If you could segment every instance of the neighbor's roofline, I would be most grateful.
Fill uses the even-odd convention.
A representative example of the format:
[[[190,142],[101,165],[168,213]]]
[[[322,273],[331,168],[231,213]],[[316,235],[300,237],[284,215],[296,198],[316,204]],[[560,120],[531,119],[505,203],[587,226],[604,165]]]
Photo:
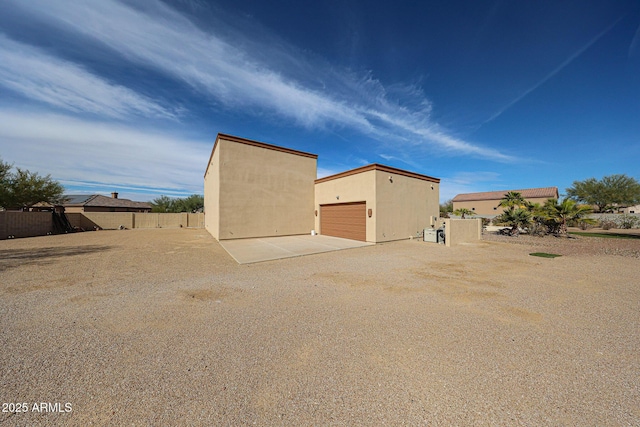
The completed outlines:
[[[71,207],[80,207],[84,206],[89,202],[95,199],[100,194],[86,194],[87,198],[85,199],[83,203],[66,203],[65,204],[66,200],[70,200],[71,197],[76,196],[85,196],[84,194],[81,194],[77,195],[63,195],[61,202],[64,206]]]
[[[67,196],[61,203],[61,205],[67,207],[125,207],[148,208],[152,208],[152,204],[148,202],[144,202],[134,201],[129,199],[108,197],[101,194],[94,194],[92,195],[86,195],[89,197],[82,203],[68,203],[64,200],[70,200]],[[100,198],[110,203],[102,203],[96,201]],[[75,195],[67,195],[71,197]]]
[[[522,194],[524,198],[540,198],[559,197],[558,187],[542,187],[522,189],[512,190],[502,190],[486,192],[462,193],[455,196],[452,200],[454,202],[482,201],[491,200],[498,200],[503,198],[508,192],[517,192]],[[536,191],[543,195],[526,195]],[[546,194],[545,191],[549,191]]]
[[[213,147],[211,153],[204,176],[206,176],[219,140],[221,139],[253,146],[257,147],[301,156],[310,158],[317,159],[318,155],[296,150],[274,145],[239,137],[221,133],[218,133]]]
[[[440,183],[440,179],[392,167],[380,164],[374,163],[343,172],[314,180],[315,184],[316,184],[333,180],[357,174],[374,170],[395,174],[418,179],[436,183]]]

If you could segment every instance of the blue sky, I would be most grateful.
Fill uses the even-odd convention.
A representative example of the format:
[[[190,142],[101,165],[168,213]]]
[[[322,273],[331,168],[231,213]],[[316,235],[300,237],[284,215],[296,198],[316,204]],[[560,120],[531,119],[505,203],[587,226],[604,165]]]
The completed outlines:
[[[203,175],[216,134],[220,132],[318,154],[318,177],[373,163],[380,163],[441,178],[441,202],[463,192],[558,186],[561,194],[573,181],[623,172],[640,180],[640,4],[637,0],[465,1],[386,2],[343,0],[320,2],[291,1],[116,0],[5,0],[0,3],[0,155],[4,160],[59,180],[70,193],[120,193],[122,197],[145,201],[163,195],[179,197],[202,192]]]

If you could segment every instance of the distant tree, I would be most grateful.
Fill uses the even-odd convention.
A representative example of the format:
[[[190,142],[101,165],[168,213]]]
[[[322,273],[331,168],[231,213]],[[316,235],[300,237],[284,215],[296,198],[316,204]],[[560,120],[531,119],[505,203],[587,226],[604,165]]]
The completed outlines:
[[[49,176],[51,175],[41,176],[34,172],[19,168],[12,172],[13,165],[3,162],[0,158],[0,207],[7,209],[23,209],[28,208],[40,202],[54,204],[59,203],[62,197],[64,190],[63,186]]]
[[[453,203],[452,199],[449,199],[440,204],[440,211],[443,212],[453,212]]]
[[[151,202],[152,206],[152,212],[165,213],[194,212],[201,210],[204,206],[204,196],[195,194],[184,198],[175,198],[173,199],[163,195],[155,199]]]
[[[574,181],[572,186],[567,189],[567,196],[575,201],[597,206],[599,212],[604,212],[609,206],[624,207],[631,206],[640,203],[640,184],[635,178],[622,174],[618,174],[603,177],[600,181],[594,178],[590,178],[583,181]]]
[[[9,203],[10,195],[10,189],[9,182],[10,172],[13,165],[3,162],[0,158],[0,207],[4,207],[5,204]]]
[[[440,217],[444,218],[448,218],[450,213],[454,212],[453,211],[453,203],[452,199],[450,199],[440,204],[440,210],[439,208],[440,213]]]
[[[169,213],[174,211],[175,200],[168,197],[168,196],[163,195],[151,201],[152,207],[152,212],[159,213]]]
[[[453,214],[461,217],[461,219],[465,219],[465,216],[468,215],[473,215],[476,213],[466,208],[461,208],[454,211]]]
[[[177,199],[176,204],[176,211],[181,212],[189,212],[194,213],[199,211],[203,209],[204,205],[204,197],[201,195],[194,194],[182,199]]]

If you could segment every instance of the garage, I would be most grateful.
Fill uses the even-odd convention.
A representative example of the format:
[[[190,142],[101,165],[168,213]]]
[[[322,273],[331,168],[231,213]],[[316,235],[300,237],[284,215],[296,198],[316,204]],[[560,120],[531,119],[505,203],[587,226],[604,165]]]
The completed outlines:
[[[325,235],[361,241],[366,241],[366,202],[343,203],[337,204],[320,205],[320,234]]]

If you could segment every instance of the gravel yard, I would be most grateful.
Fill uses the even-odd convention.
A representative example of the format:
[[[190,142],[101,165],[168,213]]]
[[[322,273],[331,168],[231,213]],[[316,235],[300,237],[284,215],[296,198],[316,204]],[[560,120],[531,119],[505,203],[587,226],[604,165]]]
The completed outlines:
[[[152,229],[94,232],[0,241],[0,394],[3,404],[27,403],[26,413],[0,412],[0,425],[423,425],[438,426],[461,425],[549,426],[568,425],[640,425],[640,258],[640,239],[543,239],[488,236],[484,241],[450,248],[412,240],[249,265],[238,265],[204,229]],[[554,259],[532,257],[527,254],[540,251],[565,255]]]

